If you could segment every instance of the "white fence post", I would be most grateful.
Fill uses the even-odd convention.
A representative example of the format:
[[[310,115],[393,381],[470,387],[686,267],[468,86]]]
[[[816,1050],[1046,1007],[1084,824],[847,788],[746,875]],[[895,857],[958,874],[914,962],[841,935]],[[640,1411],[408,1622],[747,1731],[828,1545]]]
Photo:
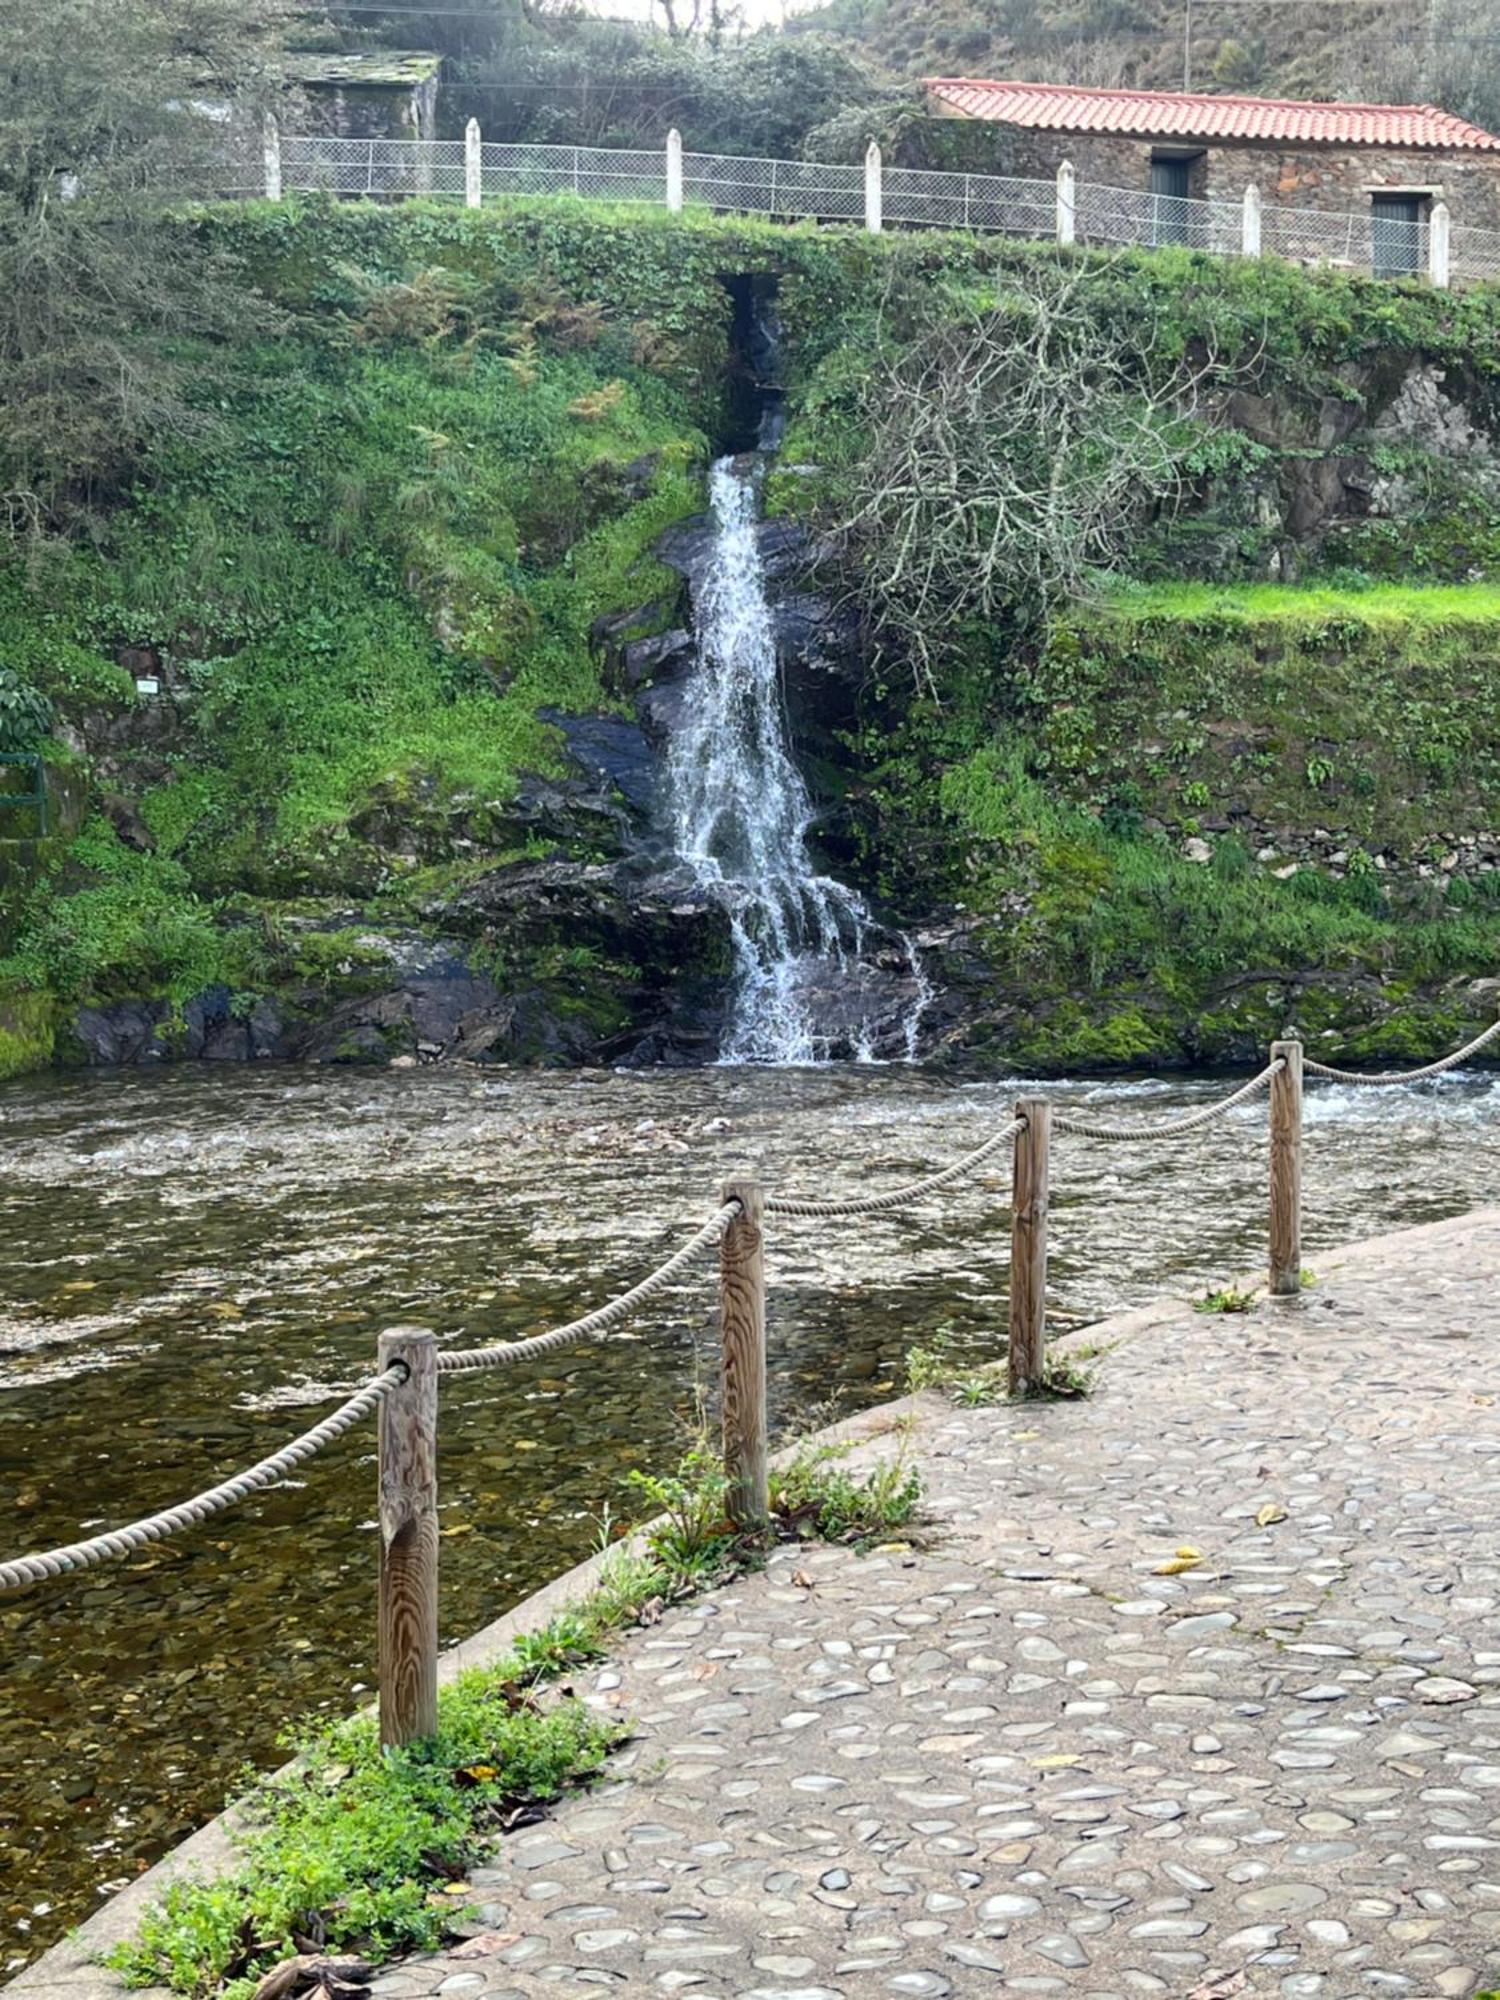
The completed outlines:
[[[1262,196],[1259,186],[1253,183],[1246,186],[1243,199],[1241,251],[1246,258],[1259,258],[1262,253]]]
[[[1076,175],[1072,162],[1064,161],[1057,170],[1056,185],[1056,237],[1059,244],[1072,244],[1076,239]]]
[[[682,212],[684,199],[683,180],[683,150],[680,132],[675,128],[669,130],[666,141],[666,205],[670,213]]]
[[[1429,218],[1429,278],[1434,287],[1446,289],[1450,284],[1451,268],[1451,217],[1449,208],[1444,201],[1435,201],[1432,206]]]
[[[883,226],[882,155],[879,145],[872,139],[867,148],[864,164],[864,202],[865,227],[868,233],[881,233]]]
[[[482,141],[480,125],[476,119],[470,118],[465,129],[465,199],[467,207],[478,208],[482,203]]]
[[[283,191],[280,136],[278,123],[273,115],[267,114],[263,122],[264,197],[271,200],[281,200]]]

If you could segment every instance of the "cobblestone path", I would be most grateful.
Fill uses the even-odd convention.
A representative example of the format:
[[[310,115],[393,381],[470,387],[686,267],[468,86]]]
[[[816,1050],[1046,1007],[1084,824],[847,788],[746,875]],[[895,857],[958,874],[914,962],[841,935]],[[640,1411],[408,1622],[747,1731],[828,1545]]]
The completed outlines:
[[[1128,1332],[1083,1403],[968,1409],[924,1397],[909,1438],[925,1479],[928,1530],[912,1551],[788,1550],[765,1570],[632,1634],[585,1691],[631,1718],[637,1734],[604,1786],[503,1842],[477,1880],[489,1929],[515,1937],[486,1956],[408,1961],[376,1979],[379,2000],[655,1992],[698,2000],[852,2000],[891,1995],[1284,1996],[1284,2000],[1473,1995],[1500,1975],[1500,1209],[1345,1252],[1304,1299],[1230,1319],[1174,1310]],[[1201,1552],[1201,1567],[1162,1574],[1183,1548]],[[897,1448],[890,1434],[860,1447],[866,1458]]]

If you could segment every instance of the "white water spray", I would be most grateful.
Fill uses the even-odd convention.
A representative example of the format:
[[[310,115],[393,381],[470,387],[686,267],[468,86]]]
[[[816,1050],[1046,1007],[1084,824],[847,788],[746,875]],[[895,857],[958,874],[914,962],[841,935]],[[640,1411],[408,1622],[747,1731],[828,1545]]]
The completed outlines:
[[[891,1014],[890,982],[861,958],[870,916],[859,894],[817,869],[808,846],[815,809],[789,748],[771,617],[756,532],[762,459],[749,455],[719,460],[712,469],[710,493],[714,534],[711,558],[696,597],[697,662],[689,688],[686,719],[670,746],[668,776],[675,848],[699,882],[728,912],[737,967],[732,1014],[721,1057],[726,1062],[806,1063],[842,1052],[873,1059],[881,1018]],[[929,993],[908,945],[901,1037],[907,1057],[914,1055],[918,1020]]]

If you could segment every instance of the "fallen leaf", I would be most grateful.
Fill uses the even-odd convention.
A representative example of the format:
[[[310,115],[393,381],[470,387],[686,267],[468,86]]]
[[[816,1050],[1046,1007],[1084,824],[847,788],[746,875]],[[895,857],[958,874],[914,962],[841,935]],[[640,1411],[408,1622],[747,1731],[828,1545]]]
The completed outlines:
[[[1262,1505],[1255,1516],[1256,1524],[1262,1527],[1273,1525],[1287,1519],[1286,1510],[1277,1502],[1271,1501]]]
[[[443,1537],[453,1537],[473,1532],[475,1524],[471,1523],[460,1523],[449,1527],[443,1528],[440,1532]]]
[[[1041,1435],[1037,1430],[1014,1433],[1013,1442],[1020,1443],[1034,1441],[1038,1439]]]
[[[1211,1977],[1207,1983],[1195,1986],[1187,1996],[1185,2000],[1232,2000],[1232,1997],[1248,1990],[1246,1976],[1242,1971],[1220,1977]]]
[[[791,1581],[794,1586],[809,1591],[814,1588],[813,1579],[803,1570],[799,1570],[793,1573]]]
[[[456,1959],[467,1959],[485,1957],[499,1952],[520,1940],[521,1934],[492,1931],[476,1933],[454,1949],[447,1955]]]
[[[1195,1552],[1185,1556],[1180,1554],[1156,1566],[1153,1573],[1162,1576],[1174,1576],[1188,1572],[1201,1565],[1202,1557]]]
[[[474,1894],[472,1884],[466,1881],[458,1881],[445,1884],[440,1892],[444,1895],[451,1897],[465,1897]]]

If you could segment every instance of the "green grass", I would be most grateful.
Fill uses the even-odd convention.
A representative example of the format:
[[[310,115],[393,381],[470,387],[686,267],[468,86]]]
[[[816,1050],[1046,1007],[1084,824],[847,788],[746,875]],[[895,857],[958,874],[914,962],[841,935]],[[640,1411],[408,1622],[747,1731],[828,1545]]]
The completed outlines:
[[[1381,628],[1403,639],[1409,631],[1500,629],[1500,584],[1409,585],[1375,584],[1355,590],[1321,585],[1236,584],[1227,586],[1185,583],[1116,585],[1099,608],[1100,615],[1135,619],[1300,628],[1322,631],[1345,624]]]

